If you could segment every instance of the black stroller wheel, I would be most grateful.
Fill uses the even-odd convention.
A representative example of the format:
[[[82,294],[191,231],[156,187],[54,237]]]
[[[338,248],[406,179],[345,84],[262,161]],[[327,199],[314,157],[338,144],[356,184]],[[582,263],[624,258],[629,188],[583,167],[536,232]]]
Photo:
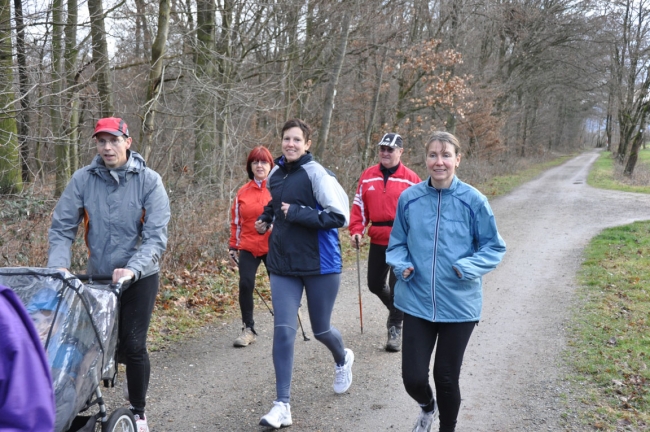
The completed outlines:
[[[136,421],[130,409],[122,407],[111,413],[107,421],[102,426],[102,432],[136,432]]]

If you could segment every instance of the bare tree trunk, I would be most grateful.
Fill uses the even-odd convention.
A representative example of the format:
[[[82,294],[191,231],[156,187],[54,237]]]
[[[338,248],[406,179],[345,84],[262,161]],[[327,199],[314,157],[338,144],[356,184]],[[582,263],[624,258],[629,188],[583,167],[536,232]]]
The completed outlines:
[[[144,107],[142,130],[140,140],[143,146],[143,157],[148,160],[151,150],[155,125],[155,114],[157,107],[158,97],[162,89],[163,67],[163,56],[165,49],[169,27],[170,7],[170,0],[160,0],[159,7],[157,35],[152,46],[151,59],[151,64],[148,81],[146,101]]]
[[[549,150],[553,148],[554,144],[557,148],[557,143],[559,143],[562,137],[567,123],[567,119],[568,111],[566,100],[562,99],[558,108],[559,117],[556,123],[556,129],[554,133],[553,141],[553,145],[549,146]]]
[[[218,102],[216,113],[216,134],[217,140],[216,149],[221,150],[213,155],[217,163],[216,177],[211,180],[218,185],[219,199],[225,199],[225,180],[226,164],[230,157],[230,144],[229,127],[232,109],[231,104],[232,78],[235,72],[235,67],[233,55],[233,27],[235,0],[220,0],[221,33],[216,45],[219,60],[219,80],[220,86]]]
[[[88,0],[88,4],[91,26],[91,33],[93,52],[93,62],[95,66],[95,78],[98,90],[100,103],[100,117],[110,117],[115,115],[113,101],[112,88],[105,28],[104,19],[104,14],[102,4],[102,0]]]
[[[27,68],[25,48],[25,28],[23,16],[22,4],[22,0],[14,0],[14,11],[16,26],[16,53],[18,66],[19,82],[20,109],[17,116],[18,140],[20,148],[22,175],[22,182],[31,182],[33,177],[28,165],[29,155],[29,121],[30,99],[28,94],[29,80],[27,72]]]
[[[538,99],[534,99],[533,104],[531,108],[532,112],[530,121],[527,126],[528,136],[533,136],[534,138],[536,124],[537,122],[537,118],[539,107],[539,101]]]
[[[77,59],[78,51],[76,37],[77,39],[77,31],[78,7],[77,0],[67,0],[67,20],[65,28],[65,43],[64,64],[66,77],[65,104],[69,111],[65,129],[65,139],[68,149],[69,173],[74,172],[78,166],[78,150],[77,152],[79,133],[79,93],[76,87],[78,74],[77,67]]]
[[[0,107],[2,111],[0,117],[0,194],[15,193],[21,192],[23,188],[20,159],[20,150],[17,137],[17,130],[16,119],[11,106],[15,103],[13,89],[13,75],[12,70],[13,64],[12,53],[10,0],[0,0]]]
[[[523,152],[523,148],[521,138],[521,132],[523,120],[521,114],[520,114],[516,120],[515,129],[515,142],[514,155],[521,155]],[[517,96],[516,109],[521,113],[524,111],[522,96],[521,91]]]
[[[387,56],[387,48],[384,48],[382,56],[381,63],[378,68],[378,72],[376,77],[375,92],[373,96],[372,107],[370,113],[370,117],[368,121],[368,125],[365,131],[364,138],[364,147],[361,154],[362,168],[365,169],[368,165],[369,155],[369,149],[372,148],[371,138],[377,113],[383,80],[384,69]]]
[[[197,0],[197,18],[195,55],[196,75],[198,81],[196,90],[195,133],[195,145],[194,172],[197,177],[206,179],[210,177],[211,169],[211,164],[213,160],[213,151],[215,147],[215,112],[214,101],[210,93],[202,87],[211,82],[214,76],[214,66],[212,55],[215,45],[215,0]]]
[[[293,106],[292,90],[294,65],[298,60],[298,30],[299,12],[294,8],[290,8],[287,14],[287,32],[288,42],[285,48],[286,54],[286,60],[283,64],[282,76],[280,77],[281,83],[281,89],[285,106],[285,113],[283,117],[287,120],[293,116],[291,114]],[[301,117],[300,106],[299,107],[297,116]]]
[[[328,143],[330,125],[334,107],[334,100],[336,93],[337,86],[342,67],[344,62],[348,40],[350,23],[350,15],[347,11],[343,18],[340,38],[334,63],[330,76],[330,80],[327,91],[325,101],[321,127],[319,135],[319,143],[314,153],[317,159],[321,159]]]
[[[82,146],[82,138],[78,131],[79,128],[77,126],[76,141],[72,142],[70,159],[71,163],[71,167],[73,172],[80,168],[83,165],[80,161],[80,156],[79,151]],[[84,113],[88,112],[88,98],[81,98],[77,98],[78,109],[75,110],[76,116],[75,124],[79,125],[84,123]]]
[[[620,108],[618,113],[620,142],[617,152],[617,158],[621,163],[625,163],[628,156],[628,150],[635,144],[633,144],[639,137],[639,132],[642,136],[648,109],[647,105],[644,101],[647,97],[650,86],[650,70],[648,70],[644,81],[640,87],[636,88],[634,97],[637,99],[629,102],[630,104]]]
[[[63,97],[62,99],[64,77],[63,36],[64,25],[63,24],[63,0],[54,0],[52,4],[52,50],[51,57],[52,61],[51,74],[50,116],[51,136],[54,139],[56,167],[55,196],[60,196],[68,182],[70,178],[70,166],[68,156],[68,145],[63,130]]]
[[[447,34],[449,45],[452,49],[457,50],[458,46],[459,32],[459,24],[462,4],[462,0],[452,0],[449,6],[451,10],[447,19],[449,22],[449,30]],[[448,112],[445,124],[446,129],[449,133],[456,134],[456,125],[457,121],[456,116],[453,112]],[[449,69],[452,75],[455,75],[455,67],[451,66]]]
[[[43,120],[43,110],[36,110],[36,118],[35,137],[34,156],[34,169],[35,175],[43,181],[45,178],[45,174],[43,168],[42,152],[43,146],[41,139],[40,131],[42,130]],[[43,87],[39,85],[38,89],[38,93],[35,100],[40,100],[43,96]]]
[[[218,162],[216,176],[212,181],[218,185],[218,195],[220,199],[225,199],[225,183],[226,163],[229,159],[231,138],[230,140],[229,126],[231,117],[230,96],[230,85],[226,85],[226,87],[223,91],[223,96],[220,105],[221,109],[217,112],[217,116],[216,120],[217,126],[216,130],[218,139],[219,153],[214,156]]]
[[[622,20],[620,30],[621,39],[614,42],[613,55],[613,68],[616,79],[616,87],[618,98],[619,143],[616,155],[618,161],[624,163],[632,143],[637,135],[638,128],[645,115],[640,113],[645,111],[643,100],[647,97],[650,75],[647,71],[643,84],[637,86],[639,76],[645,62],[645,52],[641,49],[644,45],[643,40],[647,25],[647,14],[643,2],[637,4],[631,1],[621,2],[622,12]]]
[[[149,52],[151,45],[151,39],[146,17],[146,6],[144,0],[135,0],[136,9],[137,13],[136,18],[136,32],[135,36],[136,40],[136,58],[140,57],[140,54]],[[167,7],[169,10],[169,5]]]
[[[304,118],[307,114],[311,95],[313,91],[313,81],[305,79],[309,68],[309,61],[305,61],[305,53],[312,53],[312,47],[314,43],[321,43],[322,41],[314,42],[315,34],[314,28],[315,26],[315,11],[317,8],[315,0],[307,0],[305,22],[305,40],[303,44],[302,52],[300,52],[297,43],[293,55],[300,60],[300,79],[297,81],[302,85],[307,87],[303,92],[302,88],[298,93],[296,114],[298,118]],[[295,30],[296,34],[292,36],[296,38],[293,42],[297,41],[297,32],[298,28],[296,24]],[[299,15],[296,15],[296,20],[300,20]]]
[[[606,136],[606,150],[611,150],[612,138],[612,129],[613,107],[613,93],[611,88],[608,95],[606,118],[605,130]]]
[[[624,176],[631,177],[634,171],[638,158],[638,154],[639,150],[644,142],[644,134],[648,112],[650,109],[650,104],[645,103],[643,107],[639,127],[636,133],[632,142],[630,150],[630,154],[626,162],[624,170]]]

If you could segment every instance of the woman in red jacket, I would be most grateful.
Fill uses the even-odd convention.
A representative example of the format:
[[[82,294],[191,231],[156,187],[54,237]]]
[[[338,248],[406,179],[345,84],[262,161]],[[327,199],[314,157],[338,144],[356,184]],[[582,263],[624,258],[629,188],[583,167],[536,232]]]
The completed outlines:
[[[239,302],[242,315],[243,326],[241,335],[234,342],[234,347],[244,347],[254,342],[256,338],[253,315],[253,293],[255,286],[255,276],[261,261],[266,265],[269,231],[262,235],[257,232],[254,225],[260,214],[271,199],[271,195],[266,187],[266,179],[273,165],[273,158],[268,149],[263,146],[257,146],[249,153],[246,163],[246,167],[250,181],[240,188],[233,202],[231,210],[231,234],[229,244],[229,252],[231,260],[239,267],[240,280],[239,285]]]

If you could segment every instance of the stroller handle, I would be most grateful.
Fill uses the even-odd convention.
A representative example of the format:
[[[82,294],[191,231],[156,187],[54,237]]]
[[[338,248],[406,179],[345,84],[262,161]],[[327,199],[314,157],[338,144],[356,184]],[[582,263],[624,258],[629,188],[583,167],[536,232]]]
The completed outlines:
[[[113,290],[117,293],[119,293],[128,287],[133,278],[126,276],[121,277],[116,283],[112,283],[113,275],[102,275],[74,274],[75,277],[82,281],[86,281],[91,283],[94,281],[111,281],[110,285]]]

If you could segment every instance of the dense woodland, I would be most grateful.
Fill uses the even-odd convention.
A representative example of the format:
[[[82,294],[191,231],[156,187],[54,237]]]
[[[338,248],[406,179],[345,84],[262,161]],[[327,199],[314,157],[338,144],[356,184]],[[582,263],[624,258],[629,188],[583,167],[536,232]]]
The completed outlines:
[[[312,153],[334,172],[351,195],[361,170],[375,162],[375,145],[384,132],[397,131],[405,138],[404,162],[425,177],[423,145],[430,131],[444,128],[461,138],[464,157],[458,176],[472,183],[516,169],[523,162],[595,146],[610,146],[627,174],[632,176],[650,107],[650,0],[437,0],[252,0],[0,0],[0,193],[5,194],[2,218],[15,214],[34,219],[34,227],[16,244],[0,239],[4,265],[43,265],[45,231],[51,206],[76,168],[87,164],[96,152],[91,136],[96,119],[108,116],[122,116],[129,124],[135,150],[144,155],[148,165],[162,174],[172,200],[173,210],[168,264],[180,264],[224,250],[228,227],[228,206],[238,187],[246,180],[244,161],[250,148],[261,143],[280,156],[279,128],[287,118],[300,117],[314,126]]]

